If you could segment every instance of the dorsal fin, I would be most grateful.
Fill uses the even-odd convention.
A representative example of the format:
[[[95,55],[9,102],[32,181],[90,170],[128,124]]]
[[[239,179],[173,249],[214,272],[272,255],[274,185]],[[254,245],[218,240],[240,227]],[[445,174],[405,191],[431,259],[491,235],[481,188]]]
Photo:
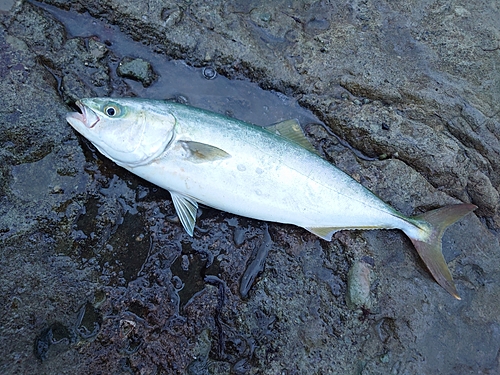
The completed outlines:
[[[264,129],[272,133],[283,137],[301,146],[309,151],[319,155],[318,151],[312,145],[305,135],[297,119],[290,119],[268,126],[264,127]]]

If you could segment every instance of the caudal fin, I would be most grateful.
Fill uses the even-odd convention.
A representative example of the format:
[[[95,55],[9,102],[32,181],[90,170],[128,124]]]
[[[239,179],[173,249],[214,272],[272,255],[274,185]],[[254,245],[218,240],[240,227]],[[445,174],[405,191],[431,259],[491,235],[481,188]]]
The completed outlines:
[[[413,218],[415,222],[424,224],[423,226],[416,224],[426,233],[419,238],[414,238],[409,236],[420,256],[437,282],[454,297],[460,300],[461,299],[456,289],[452,276],[442,253],[442,236],[447,227],[454,223],[464,216],[476,209],[477,206],[470,204],[461,204],[457,205],[452,205],[433,210]]]

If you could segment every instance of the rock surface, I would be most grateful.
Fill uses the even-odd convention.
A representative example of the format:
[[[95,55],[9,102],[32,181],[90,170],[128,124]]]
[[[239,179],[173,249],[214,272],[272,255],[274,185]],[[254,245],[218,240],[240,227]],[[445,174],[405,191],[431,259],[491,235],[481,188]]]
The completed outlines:
[[[279,0],[275,1],[70,1],[51,0],[45,3],[7,2],[0,9],[0,198],[0,347],[3,353],[0,370],[4,374],[34,373],[241,374],[496,374],[500,372],[500,247],[499,243],[500,129],[500,10],[496,2],[407,2],[402,4],[377,0],[348,2]],[[298,228],[269,223],[272,244],[263,271],[255,278],[245,300],[239,295],[241,278],[264,239],[265,224],[207,208],[202,209],[194,239],[186,235],[177,221],[169,194],[113,165],[68,126],[64,118],[77,98],[108,95],[158,97],[183,101],[263,125],[294,117],[300,118],[316,148],[329,160],[408,216],[459,201],[475,203],[480,208],[447,230],[442,245],[463,301],[455,301],[434,282],[407,239],[399,231],[339,232],[329,244]],[[347,304],[349,268],[361,264],[369,270],[369,290],[355,309]],[[151,65],[155,75],[118,75],[118,65],[127,55]],[[202,67],[216,73],[207,77]]]

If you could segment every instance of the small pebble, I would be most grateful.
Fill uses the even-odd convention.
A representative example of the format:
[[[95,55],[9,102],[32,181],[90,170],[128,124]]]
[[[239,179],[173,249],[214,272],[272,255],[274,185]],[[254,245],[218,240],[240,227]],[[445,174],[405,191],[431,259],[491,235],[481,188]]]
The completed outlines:
[[[152,67],[150,63],[142,59],[138,58],[124,57],[117,68],[117,72],[119,76],[141,82],[144,87],[147,87],[151,85],[157,77],[157,76],[153,71]]]
[[[360,261],[355,261],[348,273],[348,287],[347,302],[351,309],[355,309],[363,307],[364,308],[371,308],[371,303],[370,298],[371,274],[370,265]]]

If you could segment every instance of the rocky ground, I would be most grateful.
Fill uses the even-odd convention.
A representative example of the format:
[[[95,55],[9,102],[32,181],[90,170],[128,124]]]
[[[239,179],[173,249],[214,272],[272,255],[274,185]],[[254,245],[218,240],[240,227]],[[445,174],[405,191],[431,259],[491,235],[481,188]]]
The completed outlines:
[[[258,1],[48,1],[44,3],[0,1],[0,276],[0,371],[5,374],[491,374],[500,373],[500,248],[499,244],[500,128],[500,10],[496,1],[433,1],[386,2],[381,0],[348,2],[295,0]],[[409,241],[399,231],[339,232],[330,244],[297,227],[250,220],[203,207],[193,239],[178,224],[169,194],[121,169],[102,156],[64,121],[77,98],[108,95],[153,97],[178,100],[263,125],[297,116],[314,145],[328,159],[405,214],[415,215],[448,203],[471,202],[480,208],[447,230],[442,245],[463,300],[456,301],[434,282]],[[263,271],[251,261],[269,250]],[[256,281],[247,284],[249,271]]]

